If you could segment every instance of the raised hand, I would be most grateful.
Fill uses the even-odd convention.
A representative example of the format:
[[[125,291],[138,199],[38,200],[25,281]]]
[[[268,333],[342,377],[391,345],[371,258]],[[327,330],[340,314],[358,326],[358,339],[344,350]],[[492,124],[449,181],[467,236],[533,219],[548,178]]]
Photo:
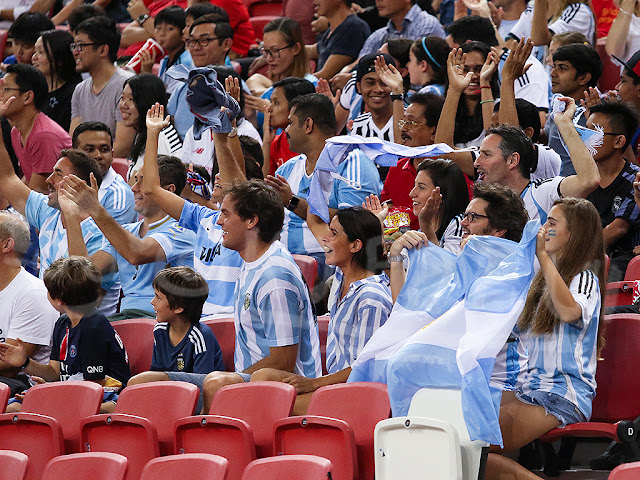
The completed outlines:
[[[462,0],[467,8],[478,13],[482,17],[487,18],[491,18],[491,10],[488,4],[487,0]]]
[[[264,114],[263,127],[263,143],[269,143],[274,141],[276,135],[277,129],[271,128],[270,121],[270,113],[268,109]]]
[[[459,49],[454,49],[449,53],[447,61],[447,69],[449,81],[449,88],[461,92],[465,90],[469,85],[473,76],[472,70],[465,75],[462,67],[467,56]]]
[[[375,60],[375,69],[379,76],[382,82],[386,84],[391,90],[393,94],[401,94],[404,92],[403,77],[394,65],[387,65],[383,56],[378,56]]]
[[[63,186],[64,186],[64,179],[60,186],[58,197],[58,203],[62,212],[65,216],[65,218],[78,217],[80,216],[80,209],[78,206],[69,195],[65,193]]]
[[[267,99],[263,99],[263,98],[251,95],[245,95],[245,104],[253,109],[261,112],[264,114],[270,105],[270,101]]]
[[[548,255],[546,251],[546,237],[547,231],[543,225],[539,230],[537,234],[536,245],[536,255],[539,260],[541,256]]]
[[[141,58],[141,73],[152,73],[152,68],[155,63],[156,59],[156,51],[152,52],[148,50],[141,50],[140,54]]]
[[[392,255],[400,255],[404,247],[408,250],[415,248],[417,249],[428,245],[428,239],[425,233],[418,231],[410,230],[395,240],[392,245],[389,254]]]
[[[100,204],[98,200],[98,186],[95,178],[92,173],[90,176],[91,186],[87,185],[83,180],[72,174],[64,177],[64,181],[61,187],[65,194],[83,211],[92,215],[100,208]]]
[[[418,217],[421,229],[424,232],[429,236],[430,231],[434,234],[439,229],[442,200],[442,196],[439,187],[435,187],[419,213]]]
[[[170,122],[169,120],[169,116],[164,117],[164,106],[159,104],[160,103],[156,103],[147,111],[146,121],[147,131],[155,132],[158,133],[168,126]]]
[[[388,202],[381,203],[379,197],[374,194],[365,197],[365,202],[362,203],[362,207],[365,208],[377,216],[381,223],[382,223],[388,214],[389,210]]]
[[[576,111],[576,105],[574,99],[570,97],[558,97],[558,100],[565,102],[565,109],[563,112],[559,112],[555,113],[554,117],[554,121],[556,124],[560,124],[564,122],[572,122]]]
[[[266,184],[274,188],[281,197],[284,206],[286,207],[289,203],[293,195],[292,191],[289,184],[285,177],[280,175],[274,176],[268,175],[264,180]]]
[[[589,114],[589,111],[592,106],[600,104],[602,100],[601,99],[600,92],[597,87],[589,87],[584,93],[584,98],[580,102],[582,107],[584,107],[587,111],[585,114],[585,118],[588,118]]]
[[[480,80],[481,84],[490,84],[491,81],[497,69],[499,61],[499,58],[494,48],[489,53],[483,66],[481,70],[480,76]]]
[[[530,38],[526,40],[523,36],[513,49],[509,53],[502,70],[502,77],[514,80],[522,76],[530,68],[530,64],[526,65],[527,60],[529,57],[533,48],[533,42]]]
[[[316,86],[316,93],[318,93],[327,96],[332,102],[335,107],[339,101],[341,92],[339,88],[334,95],[329,84],[328,80],[320,78]]]
[[[225,77],[225,88],[226,92],[240,104],[240,83],[238,78],[231,76]]]
[[[489,1],[488,5],[490,9],[491,17],[494,23],[497,27],[499,27],[504,17],[504,12],[503,7],[496,7],[493,2]]]

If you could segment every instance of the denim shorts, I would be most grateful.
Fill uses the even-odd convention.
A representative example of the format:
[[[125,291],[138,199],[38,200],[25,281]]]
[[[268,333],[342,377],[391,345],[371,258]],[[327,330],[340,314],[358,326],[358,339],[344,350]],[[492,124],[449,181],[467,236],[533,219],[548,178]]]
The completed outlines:
[[[527,394],[523,393],[521,389],[517,389],[514,393],[521,402],[537,406],[542,406],[545,410],[546,414],[550,414],[557,418],[561,424],[558,428],[563,428],[570,424],[587,421],[585,416],[573,403],[561,396],[553,393],[537,390],[532,391]]]

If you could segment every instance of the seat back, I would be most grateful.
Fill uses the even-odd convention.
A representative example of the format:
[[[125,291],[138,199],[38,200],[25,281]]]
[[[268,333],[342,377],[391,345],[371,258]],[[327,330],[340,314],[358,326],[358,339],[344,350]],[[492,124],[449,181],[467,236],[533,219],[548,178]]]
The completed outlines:
[[[267,24],[273,20],[277,19],[279,17],[276,15],[261,15],[257,16],[253,16],[249,19],[257,41],[262,41],[264,28]]]
[[[129,161],[124,158],[114,158],[113,160],[112,167],[118,175],[119,174],[127,182],[127,175],[129,167]]]
[[[326,480],[332,478],[332,464],[328,459],[311,455],[283,455],[285,456],[267,458],[256,460],[246,467],[242,480],[281,480],[282,478],[293,479],[303,478],[306,480]]]
[[[161,455],[170,455],[175,453],[174,432],[176,421],[182,418],[193,415],[198,400],[199,392],[196,386],[187,382],[171,381],[164,381],[133,385],[126,388],[120,395],[115,412],[147,418],[155,428],[157,433]]]
[[[300,269],[306,283],[310,290],[313,291],[317,275],[318,266],[316,260],[312,257],[305,255],[294,254],[293,256],[294,260]]]
[[[51,417],[30,413],[5,413],[0,416],[0,449],[21,452],[29,457],[29,466],[26,477],[27,480],[40,480],[45,467],[49,460],[60,455],[64,454],[64,445],[62,431],[57,421]]]
[[[149,370],[151,365],[154,338],[153,335],[153,329],[157,323],[155,319],[142,318],[140,319],[129,319],[112,322],[112,325],[122,340],[124,344],[128,357],[131,374],[135,375]]]
[[[278,0],[252,0],[248,7],[249,14],[251,18],[258,16],[273,16],[278,17],[282,15],[283,6],[282,1]]]
[[[226,371],[233,372],[235,371],[234,357],[236,332],[233,318],[221,318],[219,319],[207,320],[203,322],[211,328],[219,344],[223,354],[223,359]]]
[[[3,383],[0,383],[0,414],[4,413],[6,409],[7,404],[10,397],[11,390],[9,386]]]
[[[203,415],[183,418],[176,423],[175,439],[178,453],[206,453],[218,455],[228,460],[226,480],[240,480],[244,470],[249,463],[256,459],[256,451],[250,426],[245,422],[239,419],[215,415]]]
[[[227,460],[221,456],[203,453],[195,453],[191,454],[173,455],[154,459],[148,462],[144,469],[140,480],[154,480],[158,479],[169,480],[223,480],[226,478],[227,464]]]
[[[640,415],[640,405],[635,400],[640,389],[640,377],[636,374],[640,368],[640,360],[637,355],[636,345],[640,344],[640,315],[634,314],[617,314],[605,316],[602,322],[605,328],[605,345],[600,357],[596,371],[597,393],[593,403],[592,421],[611,422],[622,420],[631,420]]]
[[[127,467],[127,458],[118,454],[107,452],[88,452],[86,453],[79,453],[61,456],[53,459],[46,466],[42,480],[58,480],[72,478],[89,478],[93,480],[123,480]]]
[[[327,343],[328,329],[330,321],[330,316],[329,314],[317,317],[320,345],[320,349],[322,365],[322,370],[324,376],[328,373],[326,363],[326,353]]]
[[[640,462],[634,462],[620,465],[613,470],[609,476],[607,480],[637,480],[640,476]]]
[[[308,414],[335,418],[347,422],[353,431],[358,455],[358,470],[362,479],[374,479],[374,432],[375,426],[379,421],[389,418],[391,411],[386,384],[370,382],[355,382],[351,383],[331,385],[323,387],[315,391],[309,403]]]
[[[103,388],[96,383],[87,381],[66,381],[64,382],[55,382],[37,385],[28,390],[23,401],[21,411],[25,413],[35,413],[48,416],[56,419],[62,429],[66,453],[76,453],[81,452],[80,423],[85,417],[98,414],[103,397]]]
[[[460,445],[456,429],[447,422],[429,418],[410,417],[389,419],[379,423],[375,430],[375,443],[376,459],[375,474],[376,480],[419,480],[429,478],[445,480],[463,480],[463,475]]]
[[[122,414],[103,414],[86,418],[81,425],[81,433],[84,452],[108,452],[115,453],[125,456],[128,461],[125,480],[139,480],[142,470],[148,461],[159,456],[158,438],[154,427],[149,420],[137,416]]]
[[[251,427],[258,457],[270,456],[273,450],[273,433],[274,425],[277,421],[290,415],[294,404],[296,395],[294,387],[288,384],[277,382],[251,382],[227,386],[220,389],[214,396],[209,413],[213,415],[220,415],[240,419],[244,421]]]
[[[0,465],[3,465],[0,469],[0,480],[24,480],[28,466],[29,460],[28,456],[20,452],[8,450],[0,450]]]
[[[624,280],[627,281],[640,280],[640,255],[631,259],[629,263],[625,272]]]

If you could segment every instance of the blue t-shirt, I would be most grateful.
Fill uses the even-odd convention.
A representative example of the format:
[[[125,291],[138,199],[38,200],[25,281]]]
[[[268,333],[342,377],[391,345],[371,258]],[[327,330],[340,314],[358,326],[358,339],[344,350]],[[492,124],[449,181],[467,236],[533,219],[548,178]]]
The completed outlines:
[[[153,312],[151,304],[154,294],[152,283],[157,273],[168,266],[182,266],[193,267],[193,249],[195,242],[195,237],[194,233],[179,226],[177,222],[168,216],[161,220],[151,224],[144,238],[150,237],[157,241],[165,253],[166,261],[161,261],[139,265],[132,265],[115,250],[105,237],[101,250],[112,256],[117,262],[124,297],[121,303],[121,310],[128,309],[138,309]],[[143,221],[135,223],[124,225],[124,229],[138,237]]]
[[[52,339],[51,360],[60,362],[60,380],[65,381],[74,374],[82,373],[84,380],[101,380],[108,376],[120,381],[124,387],[131,376],[128,361],[123,342],[105,316],[96,311],[90,314],[85,314],[76,326],[72,328],[70,318],[65,314],[61,315],[55,324]]]
[[[225,248],[222,244],[222,228],[216,223],[220,215],[220,211],[215,211],[203,206],[189,202],[185,202],[180,218],[179,225],[196,233],[194,256],[194,269],[203,276],[209,286],[209,295],[203,307],[203,316],[214,314],[233,313],[234,291],[240,268],[244,263],[237,251]]]
[[[316,71],[321,70],[328,58],[332,55],[343,55],[354,59],[358,58],[358,55],[367,38],[371,33],[370,29],[367,23],[353,13],[345,18],[343,22],[334,29],[328,29],[319,36],[317,44],[318,59],[317,64]]]
[[[157,324],[154,328],[154,347],[150,371],[164,371],[207,374],[215,370],[224,371],[224,367],[222,351],[211,329],[206,325],[200,322],[191,326],[184,338],[175,347],[171,343],[169,337],[169,324],[165,322]]]

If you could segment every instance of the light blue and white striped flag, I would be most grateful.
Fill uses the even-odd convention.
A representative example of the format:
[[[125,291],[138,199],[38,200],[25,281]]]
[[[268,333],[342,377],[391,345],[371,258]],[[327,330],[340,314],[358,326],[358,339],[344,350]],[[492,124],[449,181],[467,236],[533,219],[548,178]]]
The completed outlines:
[[[488,272],[485,264],[479,263],[476,267],[483,270],[470,284],[463,298],[455,302],[451,308],[412,336],[387,361],[387,382],[394,416],[406,416],[413,395],[421,388],[461,388],[463,412],[470,439],[503,445],[498,421],[500,398],[500,392],[490,389],[489,383],[496,356],[504,345],[523,307],[533,274],[537,232],[540,226],[539,221],[532,221],[527,224],[520,244],[512,243],[515,247],[510,255],[503,256],[504,249],[491,263],[499,262],[495,268]],[[495,237],[482,236],[472,238],[464,248],[463,253],[470,248],[481,256],[490,254],[494,247],[506,241]]]
[[[328,207],[334,179],[340,179],[352,183],[338,174],[338,165],[345,160],[349,152],[355,149],[360,149],[370,159],[380,166],[395,166],[400,158],[410,158],[435,157],[452,152],[452,148],[445,144],[437,144],[419,147],[407,147],[373,137],[363,137],[358,135],[335,136],[327,140],[326,144],[317,161],[308,196],[308,201],[311,213],[317,215],[327,223],[330,221]],[[359,188],[359,185],[351,185],[355,188]]]

